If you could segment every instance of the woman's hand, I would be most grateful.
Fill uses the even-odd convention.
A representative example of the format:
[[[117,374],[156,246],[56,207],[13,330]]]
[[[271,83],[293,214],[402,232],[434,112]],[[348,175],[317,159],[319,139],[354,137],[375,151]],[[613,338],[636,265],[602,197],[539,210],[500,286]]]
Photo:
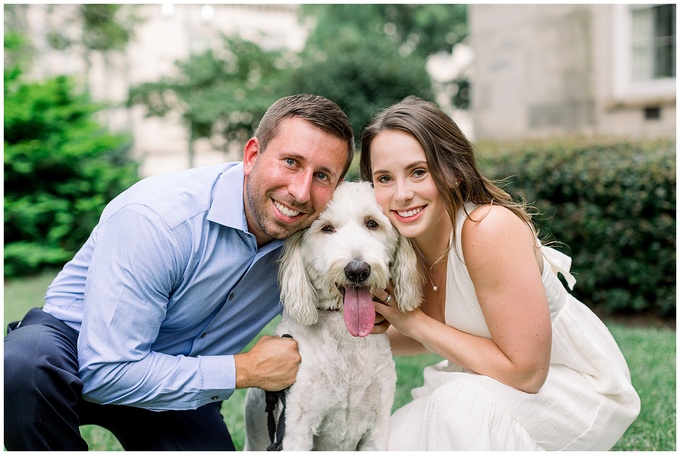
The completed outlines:
[[[410,336],[419,317],[423,315],[422,311],[419,308],[409,312],[401,312],[398,308],[398,304],[391,285],[385,290],[380,290],[375,293],[373,301],[376,312],[381,315],[393,326],[400,332],[406,336]]]
[[[376,311],[375,320],[374,326],[370,334],[381,334],[387,332],[390,326],[390,322],[381,314]]]
[[[394,355],[413,355],[429,353],[423,344],[408,336],[404,335],[401,331],[413,321],[414,313],[418,312],[422,316],[423,314],[421,310],[417,309],[408,313],[403,313],[398,310],[396,298],[390,293],[394,290],[391,287],[386,290],[377,291],[373,298],[377,315],[385,319],[388,328],[387,335],[388,334],[392,351]],[[398,324],[401,330],[394,325]]]

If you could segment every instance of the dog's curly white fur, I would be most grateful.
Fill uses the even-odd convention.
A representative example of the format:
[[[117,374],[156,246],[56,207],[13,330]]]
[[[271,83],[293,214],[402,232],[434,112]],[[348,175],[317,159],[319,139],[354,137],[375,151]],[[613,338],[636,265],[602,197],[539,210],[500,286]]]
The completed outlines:
[[[343,296],[349,293],[367,293],[386,288],[391,279],[400,311],[411,311],[421,304],[420,282],[415,253],[409,241],[398,234],[375,200],[370,182],[340,184],[327,208],[309,229],[297,233],[286,241],[280,262],[279,277],[284,312],[276,334],[290,333],[297,342],[302,359],[296,381],[286,392],[285,433],[282,450],[386,450],[390,415],[396,384],[396,374],[388,339],[385,334],[366,335],[374,321],[365,321],[368,310],[358,313],[345,308]],[[250,388],[246,401],[246,450],[265,450],[269,443],[266,421],[264,391]],[[347,327],[356,325],[364,326],[357,335],[352,335]]]

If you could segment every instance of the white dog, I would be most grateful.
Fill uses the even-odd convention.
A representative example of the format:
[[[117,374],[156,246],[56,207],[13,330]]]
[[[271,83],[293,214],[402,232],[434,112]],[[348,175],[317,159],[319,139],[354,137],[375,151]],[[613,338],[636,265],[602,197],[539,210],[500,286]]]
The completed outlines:
[[[391,279],[400,311],[410,311],[419,306],[421,300],[419,275],[414,251],[409,241],[399,235],[377,204],[370,182],[340,184],[327,208],[309,229],[297,233],[286,241],[280,262],[279,277],[284,312],[276,331],[278,335],[289,334],[297,341],[302,360],[294,383],[285,393],[285,433],[281,448],[288,451],[327,450],[386,450],[390,415],[396,384],[396,373],[388,339],[385,334],[370,334],[375,322],[372,292],[386,288]],[[265,408],[265,393],[259,389],[249,389],[246,401],[246,450],[264,450],[270,445]]]

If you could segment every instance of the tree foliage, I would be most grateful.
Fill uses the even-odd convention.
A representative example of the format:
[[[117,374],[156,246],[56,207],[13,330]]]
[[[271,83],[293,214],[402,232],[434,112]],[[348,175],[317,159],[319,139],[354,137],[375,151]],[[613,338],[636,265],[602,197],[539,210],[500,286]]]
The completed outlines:
[[[381,5],[387,23],[394,24],[396,36],[401,43],[406,44],[416,52],[425,57],[442,52],[449,53],[455,45],[464,41],[468,36],[467,19],[467,6],[463,4],[432,4],[428,5],[406,4]]]
[[[382,5],[308,5],[302,10],[315,15],[316,25],[307,42],[303,53],[302,66],[292,74],[292,85],[298,91],[308,91],[329,97],[344,108],[349,117],[356,135],[360,134],[362,125],[370,119],[377,109],[387,106],[410,94],[417,94],[426,99],[432,99],[431,82],[425,68],[425,59],[418,55],[403,56],[400,52],[400,42],[383,33]]]
[[[78,91],[72,79],[60,76],[41,82],[28,82],[23,79],[19,65],[5,66],[4,107],[4,266],[5,276],[13,276],[36,272],[45,266],[60,266],[72,256],[85,240],[96,223],[105,204],[137,179],[136,165],[127,158],[130,138],[106,133],[92,117],[101,105],[93,104],[87,94]],[[22,40],[5,38],[6,55],[21,52]]]
[[[408,58],[401,57],[397,46],[384,36],[377,35],[368,39],[358,28],[348,27],[339,31],[333,40],[319,42],[311,38],[306,47],[301,67],[290,73],[291,87],[298,92],[310,92],[325,96],[339,104],[345,111],[351,122],[356,136],[358,137],[364,124],[370,120],[377,110],[395,102],[410,94],[418,95],[426,99],[433,99],[431,81],[425,69],[425,60],[414,55]]]
[[[463,4],[342,4],[308,4],[301,7],[303,16],[315,18],[316,24],[313,40],[319,42],[332,42],[340,29],[353,28],[361,31],[368,37],[383,35],[399,47],[403,55],[418,54],[422,59],[441,52],[449,53],[455,45],[464,41],[467,37],[467,6]]]
[[[265,51],[252,42],[235,37],[223,36],[223,46],[218,49],[209,49],[200,54],[190,56],[187,60],[175,62],[176,74],[164,77],[157,81],[140,84],[130,90],[129,103],[145,105],[148,116],[164,117],[171,112],[180,113],[183,121],[189,132],[190,142],[203,138],[211,139],[213,147],[227,151],[231,144],[244,142],[252,135],[265,111],[275,99],[288,93],[284,79],[284,70],[287,66],[286,56],[280,51]]]
[[[175,63],[176,72],[157,81],[141,84],[130,91],[129,103],[144,105],[148,116],[164,117],[170,113],[179,113],[189,133],[190,146],[196,139],[209,138],[214,148],[226,150],[233,144],[241,144],[252,134],[268,106],[281,96],[303,92],[323,95],[339,104],[349,116],[357,136],[376,110],[412,94],[432,100],[434,96],[431,81],[425,69],[427,55],[448,51],[466,36],[465,5],[355,5],[301,5],[302,21],[311,17],[315,23],[303,51],[298,55],[288,51],[265,51],[254,43],[233,37],[224,37],[222,46]]]
[[[71,14],[66,16],[63,22],[57,23],[50,23],[47,38],[50,45],[55,49],[64,49],[72,47],[80,47],[86,55],[92,52],[123,52],[134,35],[135,28],[142,20],[136,16],[134,5],[106,4],[83,4],[81,5],[73,5]],[[69,26],[74,23],[78,26]]]
[[[340,66],[349,64],[356,68],[354,72],[362,72],[382,83],[387,82],[382,95],[374,92],[367,95],[368,99],[376,98],[375,106],[380,107],[404,96],[393,93],[394,87],[400,87],[410,94],[418,94],[425,99],[432,99],[431,84],[427,84],[427,91],[421,80],[425,77],[430,78],[424,69],[429,56],[440,53],[450,53],[455,45],[463,42],[467,37],[467,5],[443,4],[420,5],[412,4],[312,4],[301,6],[303,18],[312,19],[316,24],[307,42],[303,62],[311,64],[320,58],[327,58],[327,67],[333,68],[335,58]],[[456,86],[451,101],[455,107],[468,108],[469,81],[463,76],[458,76],[450,81],[443,83]],[[354,36],[353,46],[340,46],[338,41],[345,41]],[[304,68],[301,72],[304,76],[316,74]],[[337,79],[330,78],[329,84],[338,83]],[[352,85],[352,80],[340,82]],[[330,52],[339,48],[341,53]]]

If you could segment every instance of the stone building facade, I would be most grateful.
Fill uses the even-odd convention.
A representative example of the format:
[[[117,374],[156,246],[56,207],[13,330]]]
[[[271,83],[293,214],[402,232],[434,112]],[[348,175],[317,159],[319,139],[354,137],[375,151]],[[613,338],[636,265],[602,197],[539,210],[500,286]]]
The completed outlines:
[[[500,140],[550,137],[574,134],[583,135],[646,137],[675,137],[676,119],[675,32],[675,5],[634,5],[613,3],[609,4],[531,4],[519,5],[499,4],[469,5],[470,44],[475,54],[472,100],[473,126],[476,138]]]

